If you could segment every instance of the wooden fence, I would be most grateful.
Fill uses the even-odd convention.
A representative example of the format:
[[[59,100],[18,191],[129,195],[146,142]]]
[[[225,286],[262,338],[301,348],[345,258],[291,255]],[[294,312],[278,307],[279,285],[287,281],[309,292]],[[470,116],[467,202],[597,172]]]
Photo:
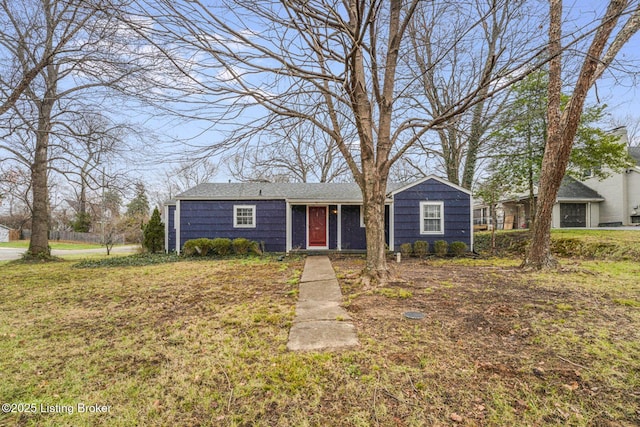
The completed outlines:
[[[54,241],[64,240],[65,241],[72,241],[89,243],[102,244],[103,240],[102,235],[97,233],[84,233],[69,231],[49,231],[49,240]],[[118,235],[114,236],[113,240],[115,244],[125,244],[125,237],[123,233]],[[23,238],[29,240],[31,235],[31,230],[23,230]]]

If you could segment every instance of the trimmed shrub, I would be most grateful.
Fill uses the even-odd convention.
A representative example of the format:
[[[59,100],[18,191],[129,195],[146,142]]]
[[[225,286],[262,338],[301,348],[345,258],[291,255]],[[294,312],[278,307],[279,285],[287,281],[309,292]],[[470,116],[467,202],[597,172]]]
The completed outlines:
[[[251,241],[250,252],[256,255],[262,255],[265,251],[264,249],[265,245],[263,241],[259,243],[255,241]]]
[[[438,240],[434,242],[434,251],[436,255],[441,256],[445,256],[448,252],[448,244],[446,241],[442,240]]]
[[[252,246],[252,242],[249,240],[245,238],[237,238],[232,241],[232,245],[234,253],[238,255],[245,255],[248,253]]]
[[[426,241],[415,241],[413,247],[414,254],[420,257],[427,255],[429,247],[429,243]]]
[[[149,222],[143,227],[143,240],[142,245],[148,252],[153,253],[163,251],[164,247],[164,234],[165,228],[162,222],[157,206],[154,210]]]
[[[183,247],[183,252],[185,256],[206,256],[212,252],[213,252],[212,240],[205,238],[199,238],[186,241]]]
[[[404,243],[400,245],[400,251],[403,257],[409,257],[412,253],[413,250],[412,247],[411,243]]]
[[[460,256],[464,255],[467,251],[468,247],[467,247],[466,243],[459,241],[453,241],[449,247],[450,250],[454,256]]]
[[[211,241],[212,248],[215,253],[222,256],[228,255],[231,251],[232,243],[230,239],[226,238],[216,238]]]

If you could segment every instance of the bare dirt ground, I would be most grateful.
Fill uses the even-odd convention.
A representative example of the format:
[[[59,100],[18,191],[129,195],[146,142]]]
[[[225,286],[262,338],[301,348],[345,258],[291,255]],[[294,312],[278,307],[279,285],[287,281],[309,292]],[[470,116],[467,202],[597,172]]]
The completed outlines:
[[[347,307],[361,335],[384,343],[383,351],[389,359],[409,367],[422,369],[427,377],[410,379],[407,390],[422,394],[433,381],[440,382],[445,393],[444,406],[465,408],[466,413],[443,414],[440,418],[468,424],[492,424],[487,407],[495,408],[500,402],[507,407],[493,422],[505,424],[504,415],[510,413],[516,422],[526,414],[535,424],[627,426],[640,425],[640,395],[638,367],[638,307],[627,307],[618,289],[605,286],[606,279],[577,265],[549,277],[523,272],[515,267],[498,267],[470,261],[468,266],[463,262],[409,259],[394,267],[399,280],[380,290],[363,292],[355,279],[363,264],[361,259],[336,257],[332,260],[348,302]],[[422,320],[409,320],[402,315],[410,310],[425,313]],[[591,287],[598,279],[604,283],[601,289]],[[432,410],[438,411],[439,399],[434,397]],[[417,381],[423,382],[422,387],[415,386]]]

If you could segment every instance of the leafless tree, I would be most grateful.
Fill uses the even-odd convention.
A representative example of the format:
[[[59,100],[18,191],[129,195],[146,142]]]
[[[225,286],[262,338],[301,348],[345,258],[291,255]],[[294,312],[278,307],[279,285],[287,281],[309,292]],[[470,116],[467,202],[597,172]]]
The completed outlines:
[[[67,45],[71,40],[83,27],[82,22],[78,22],[77,25],[70,26],[64,34],[46,49],[41,49],[38,37],[33,35],[41,31],[41,21],[37,13],[32,8],[34,3],[29,1],[19,2],[1,0],[0,5],[0,50],[12,53],[22,52],[20,56],[14,58],[15,64],[8,63],[5,71],[0,76],[0,93],[4,99],[0,105],[0,116],[9,111],[37,77],[52,61],[56,55],[68,49]],[[86,14],[82,19],[90,19]]]
[[[367,282],[384,282],[389,278],[384,241],[384,204],[390,168],[430,130],[438,129],[519,79],[527,70],[537,68],[546,58],[539,47],[524,48],[507,60],[497,48],[495,61],[480,65],[474,86],[453,100],[447,107],[428,116],[419,104],[425,99],[415,97],[415,77],[404,72],[404,58],[415,53],[406,35],[417,17],[434,13],[429,3],[412,0],[348,0],[284,1],[277,3],[266,1],[245,2],[229,0],[210,7],[197,0],[186,2],[161,1],[145,3],[139,0],[139,14],[153,20],[156,33],[148,38],[160,49],[169,45],[173,51],[164,50],[169,58],[176,52],[193,59],[186,68],[184,61],[176,61],[191,78],[194,93],[199,91],[217,99],[206,111],[218,126],[227,129],[233,126],[224,140],[208,148],[220,151],[243,143],[247,135],[269,130],[277,121],[294,119],[306,122],[325,133],[334,141],[362,192],[368,256],[362,278]],[[495,14],[487,12],[460,23],[448,49],[475,40],[474,29],[488,27]],[[451,31],[451,22],[432,19],[441,31]],[[443,59],[433,61],[433,67],[449,68],[449,64]],[[508,2],[500,1],[495,4],[496,9],[504,8]],[[437,42],[427,37],[422,43],[428,44]]]
[[[29,0],[21,2],[2,2],[3,21],[2,38],[11,42],[3,44],[2,59],[9,76],[26,76],[33,70],[38,70],[35,77],[25,86],[21,94],[9,106],[11,113],[4,116],[0,128],[4,132],[0,149],[31,169],[32,207],[32,234],[29,251],[34,256],[48,256],[49,207],[48,175],[56,166],[82,156],[69,147],[69,139],[78,140],[74,124],[87,113],[88,104],[107,112],[114,101],[112,94],[119,90],[123,92],[125,79],[142,72],[140,57],[133,57],[127,47],[130,40],[124,39],[115,21],[102,11],[101,4],[80,0]]]
[[[172,199],[177,195],[197,185],[204,183],[211,182],[219,172],[219,168],[218,164],[207,158],[200,158],[190,161],[183,159],[165,172],[161,184],[155,186],[155,189],[150,191],[152,206],[162,207],[164,203]]]
[[[423,6],[429,13],[419,13],[409,26],[409,38],[411,42],[411,55],[406,57],[407,67],[416,78],[416,90],[426,102],[416,102],[424,110],[424,116],[437,117],[452,109],[462,99],[474,96],[477,101],[474,106],[436,129],[437,141],[426,138],[419,140],[414,152],[434,154],[450,182],[469,188],[473,183],[478,156],[487,140],[486,134],[496,116],[506,104],[507,90],[489,99],[492,86],[486,83],[510,69],[510,61],[532,45],[532,40],[536,40],[539,27],[530,23],[538,21],[540,11],[533,7],[534,2],[504,2],[497,0],[476,0],[470,3],[450,2],[431,2]],[[422,167],[420,157],[415,155],[408,161],[418,168]],[[481,24],[471,28],[468,23],[481,19]]]
[[[538,207],[532,234],[532,240],[522,266],[535,269],[552,268],[558,265],[550,250],[550,233],[552,217],[552,211],[562,179],[566,171],[575,137],[586,98],[590,89],[612,63],[621,49],[640,28],[640,1],[611,0],[593,32],[587,32],[590,36],[583,57],[578,63],[578,71],[567,72],[565,67],[576,62],[567,59],[565,53],[567,40],[563,35],[563,5],[561,0],[550,0],[550,17],[548,53],[550,57],[548,95],[547,126],[547,140],[543,159],[539,191]],[[561,93],[571,93],[565,108],[561,108]],[[569,77],[563,81],[563,76],[576,75],[574,79]]]
[[[635,115],[627,114],[620,117],[614,117],[611,121],[611,127],[614,128],[622,127],[626,128],[627,132],[627,141],[629,147],[636,147],[640,146],[640,115]]]
[[[27,225],[31,218],[31,211],[29,195],[31,191],[31,186],[30,175],[28,169],[15,162],[11,164],[4,162],[0,164],[0,193],[4,194],[1,200],[0,207],[2,207],[3,224],[4,224],[21,231]]]
[[[92,113],[87,111],[80,115],[73,121],[66,123],[66,137],[60,141],[65,144],[60,151],[65,154],[65,161],[61,162],[51,159],[52,166],[65,176],[70,183],[74,185],[77,204],[76,212],[80,218],[87,214],[88,190],[96,191],[106,185],[105,178],[105,164],[116,156],[120,150],[120,142],[124,139],[125,127],[117,123],[113,123],[100,113]]]
[[[290,120],[289,123],[278,123],[265,135],[261,135],[257,143],[240,147],[240,151],[234,154],[229,165],[230,171],[233,177],[241,181],[249,181],[262,180],[272,182],[332,182],[349,180],[349,170],[334,140],[328,135],[308,123]]]

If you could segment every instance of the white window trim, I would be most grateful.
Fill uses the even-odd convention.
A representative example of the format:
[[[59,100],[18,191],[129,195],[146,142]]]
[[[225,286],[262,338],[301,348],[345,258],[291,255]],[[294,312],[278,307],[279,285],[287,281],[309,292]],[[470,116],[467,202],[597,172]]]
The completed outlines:
[[[364,207],[363,205],[359,205],[359,212],[360,226],[361,228],[365,228],[364,215]]]
[[[233,205],[233,224],[234,228],[256,228],[256,205]],[[252,209],[252,224],[238,224],[237,219],[237,209]]]
[[[444,201],[424,201],[420,203],[420,235],[445,235],[444,228]],[[424,213],[424,207],[429,205],[435,205],[440,206],[440,231],[424,231],[424,221],[425,220]]]

